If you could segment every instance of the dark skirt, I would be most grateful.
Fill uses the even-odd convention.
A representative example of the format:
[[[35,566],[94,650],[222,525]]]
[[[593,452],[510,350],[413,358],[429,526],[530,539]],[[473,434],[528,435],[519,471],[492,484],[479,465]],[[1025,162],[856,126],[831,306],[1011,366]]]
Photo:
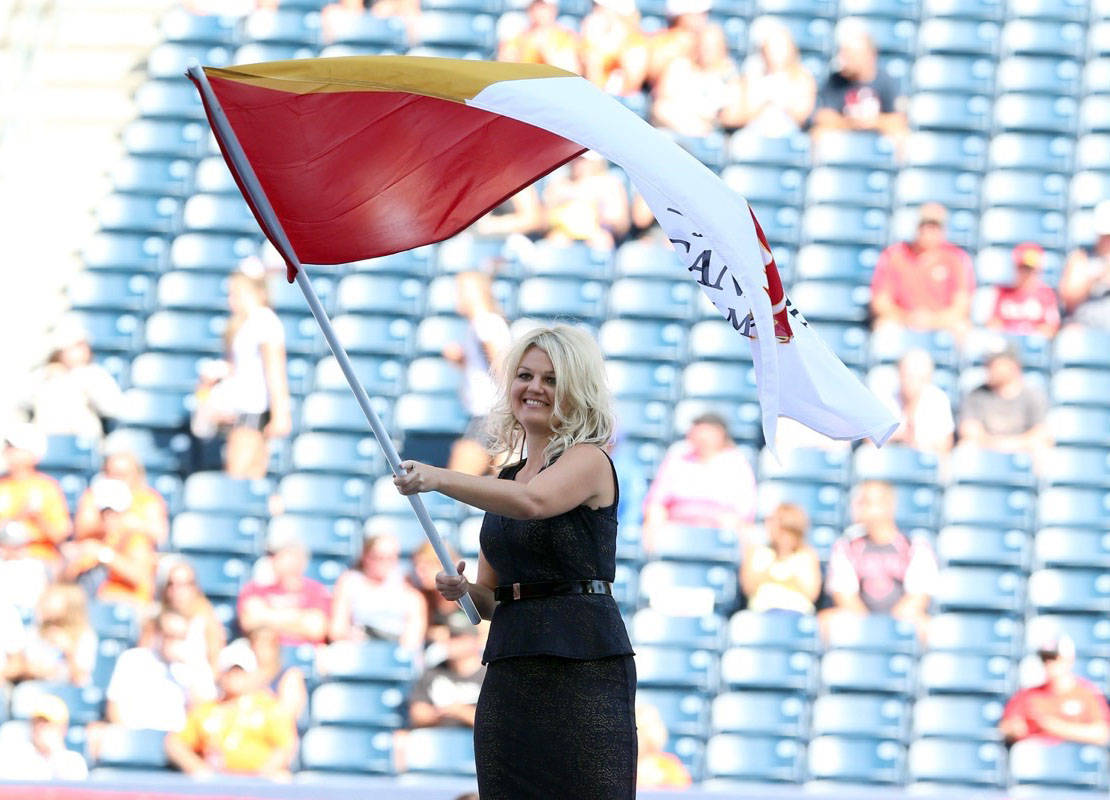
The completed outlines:
[[[636,670],[632,655],[590,660],[575,660],[551,656],[528,656],[507,658],[489,663],[477,705],[473,738],[480,800],[512,800],[566,798],[609,800],[635,799],[637,744],[635,717]]]

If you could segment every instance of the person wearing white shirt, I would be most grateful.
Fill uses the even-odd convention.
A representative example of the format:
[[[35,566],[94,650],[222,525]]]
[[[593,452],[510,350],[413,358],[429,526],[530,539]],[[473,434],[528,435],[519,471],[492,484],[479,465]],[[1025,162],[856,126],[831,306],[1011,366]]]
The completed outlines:
[[[25,737],[13,736],[0,747],[0,780],[33,781],[37,782],[61,780],[70,781],[82,781],[88,777],[88,767],[82,755],[67,748],[65,740],[69,721],[69,712],[65,702],[55,695],[44,694],[36,699],[31,715],[30,725]]]

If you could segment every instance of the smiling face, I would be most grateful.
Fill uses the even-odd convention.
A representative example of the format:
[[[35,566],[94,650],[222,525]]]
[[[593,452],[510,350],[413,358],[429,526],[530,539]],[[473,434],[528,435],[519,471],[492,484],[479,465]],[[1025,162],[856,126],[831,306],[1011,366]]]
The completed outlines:
[[[534,346],[525,352],[516,370],[510,389],[510,406],[515,419],[528,431],[549,432],[552,428],[552,416],[555,402],[556,378],[552,363],[546,352]]]

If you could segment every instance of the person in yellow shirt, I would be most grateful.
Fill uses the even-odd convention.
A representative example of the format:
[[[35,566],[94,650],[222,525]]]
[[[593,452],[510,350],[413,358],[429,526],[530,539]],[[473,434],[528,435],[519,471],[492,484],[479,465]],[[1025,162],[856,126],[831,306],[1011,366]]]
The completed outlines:
[[[692,779],[686,767],[677,756],[664,750],[668,736],[668,732],[659,711],[654,705],[645,702],[636,704],[636,716],[638,745],[637,788],[643,789],[684,788],[691,786]]]
[[[73,527],[64,494],[57,480],[35,469],[46,453],[46,437],[33,425],[24,423],[14,426],[4,434],[3,458],[7,471],[0,478],[0,524],[9,542],[19,542],[23,548],[20,557],[40,558],[53,568],[58,564],[60,556],[58,545],[68,537]]]
[[[220,699],[197,705],[188,714],[184,728],[179,732],[169,733],[165,740],[165,749],[169,760],[187,774],[197,777],[225,774],[251,775],[279,780],[290,780],[290,768],[296,749],[297,738],[294,720],[270,690],[257,689],[253,675],[258,669],[257,660],[250,648],[239,643],[228,646],[222,651],[218,660]]]

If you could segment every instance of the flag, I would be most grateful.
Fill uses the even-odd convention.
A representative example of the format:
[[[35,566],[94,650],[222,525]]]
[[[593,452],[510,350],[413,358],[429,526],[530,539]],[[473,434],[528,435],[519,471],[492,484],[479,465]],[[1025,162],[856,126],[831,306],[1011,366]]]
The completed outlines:
[[[412,57],[364,56],[300,60],[204,69],[204,74],[301,263],[344,263],[396,252],[449,238],[533,182],[590,148],[625,170],[673,243],[681,265],[738,333],[752,342],[765,437],[771,448],[780,412],[834,438],[886,440],[898,424],[891,414],[823,344],[785,294],[769,247],[747,202],[672,140],[579,76],[549,66]],[[244,191],[269,239],[281,247]],[[285,252],[292,281],[294,258]],[[225,158],[229,151],[214,124]],[[213,119],[212,103],[205,97],[206,112]]]

